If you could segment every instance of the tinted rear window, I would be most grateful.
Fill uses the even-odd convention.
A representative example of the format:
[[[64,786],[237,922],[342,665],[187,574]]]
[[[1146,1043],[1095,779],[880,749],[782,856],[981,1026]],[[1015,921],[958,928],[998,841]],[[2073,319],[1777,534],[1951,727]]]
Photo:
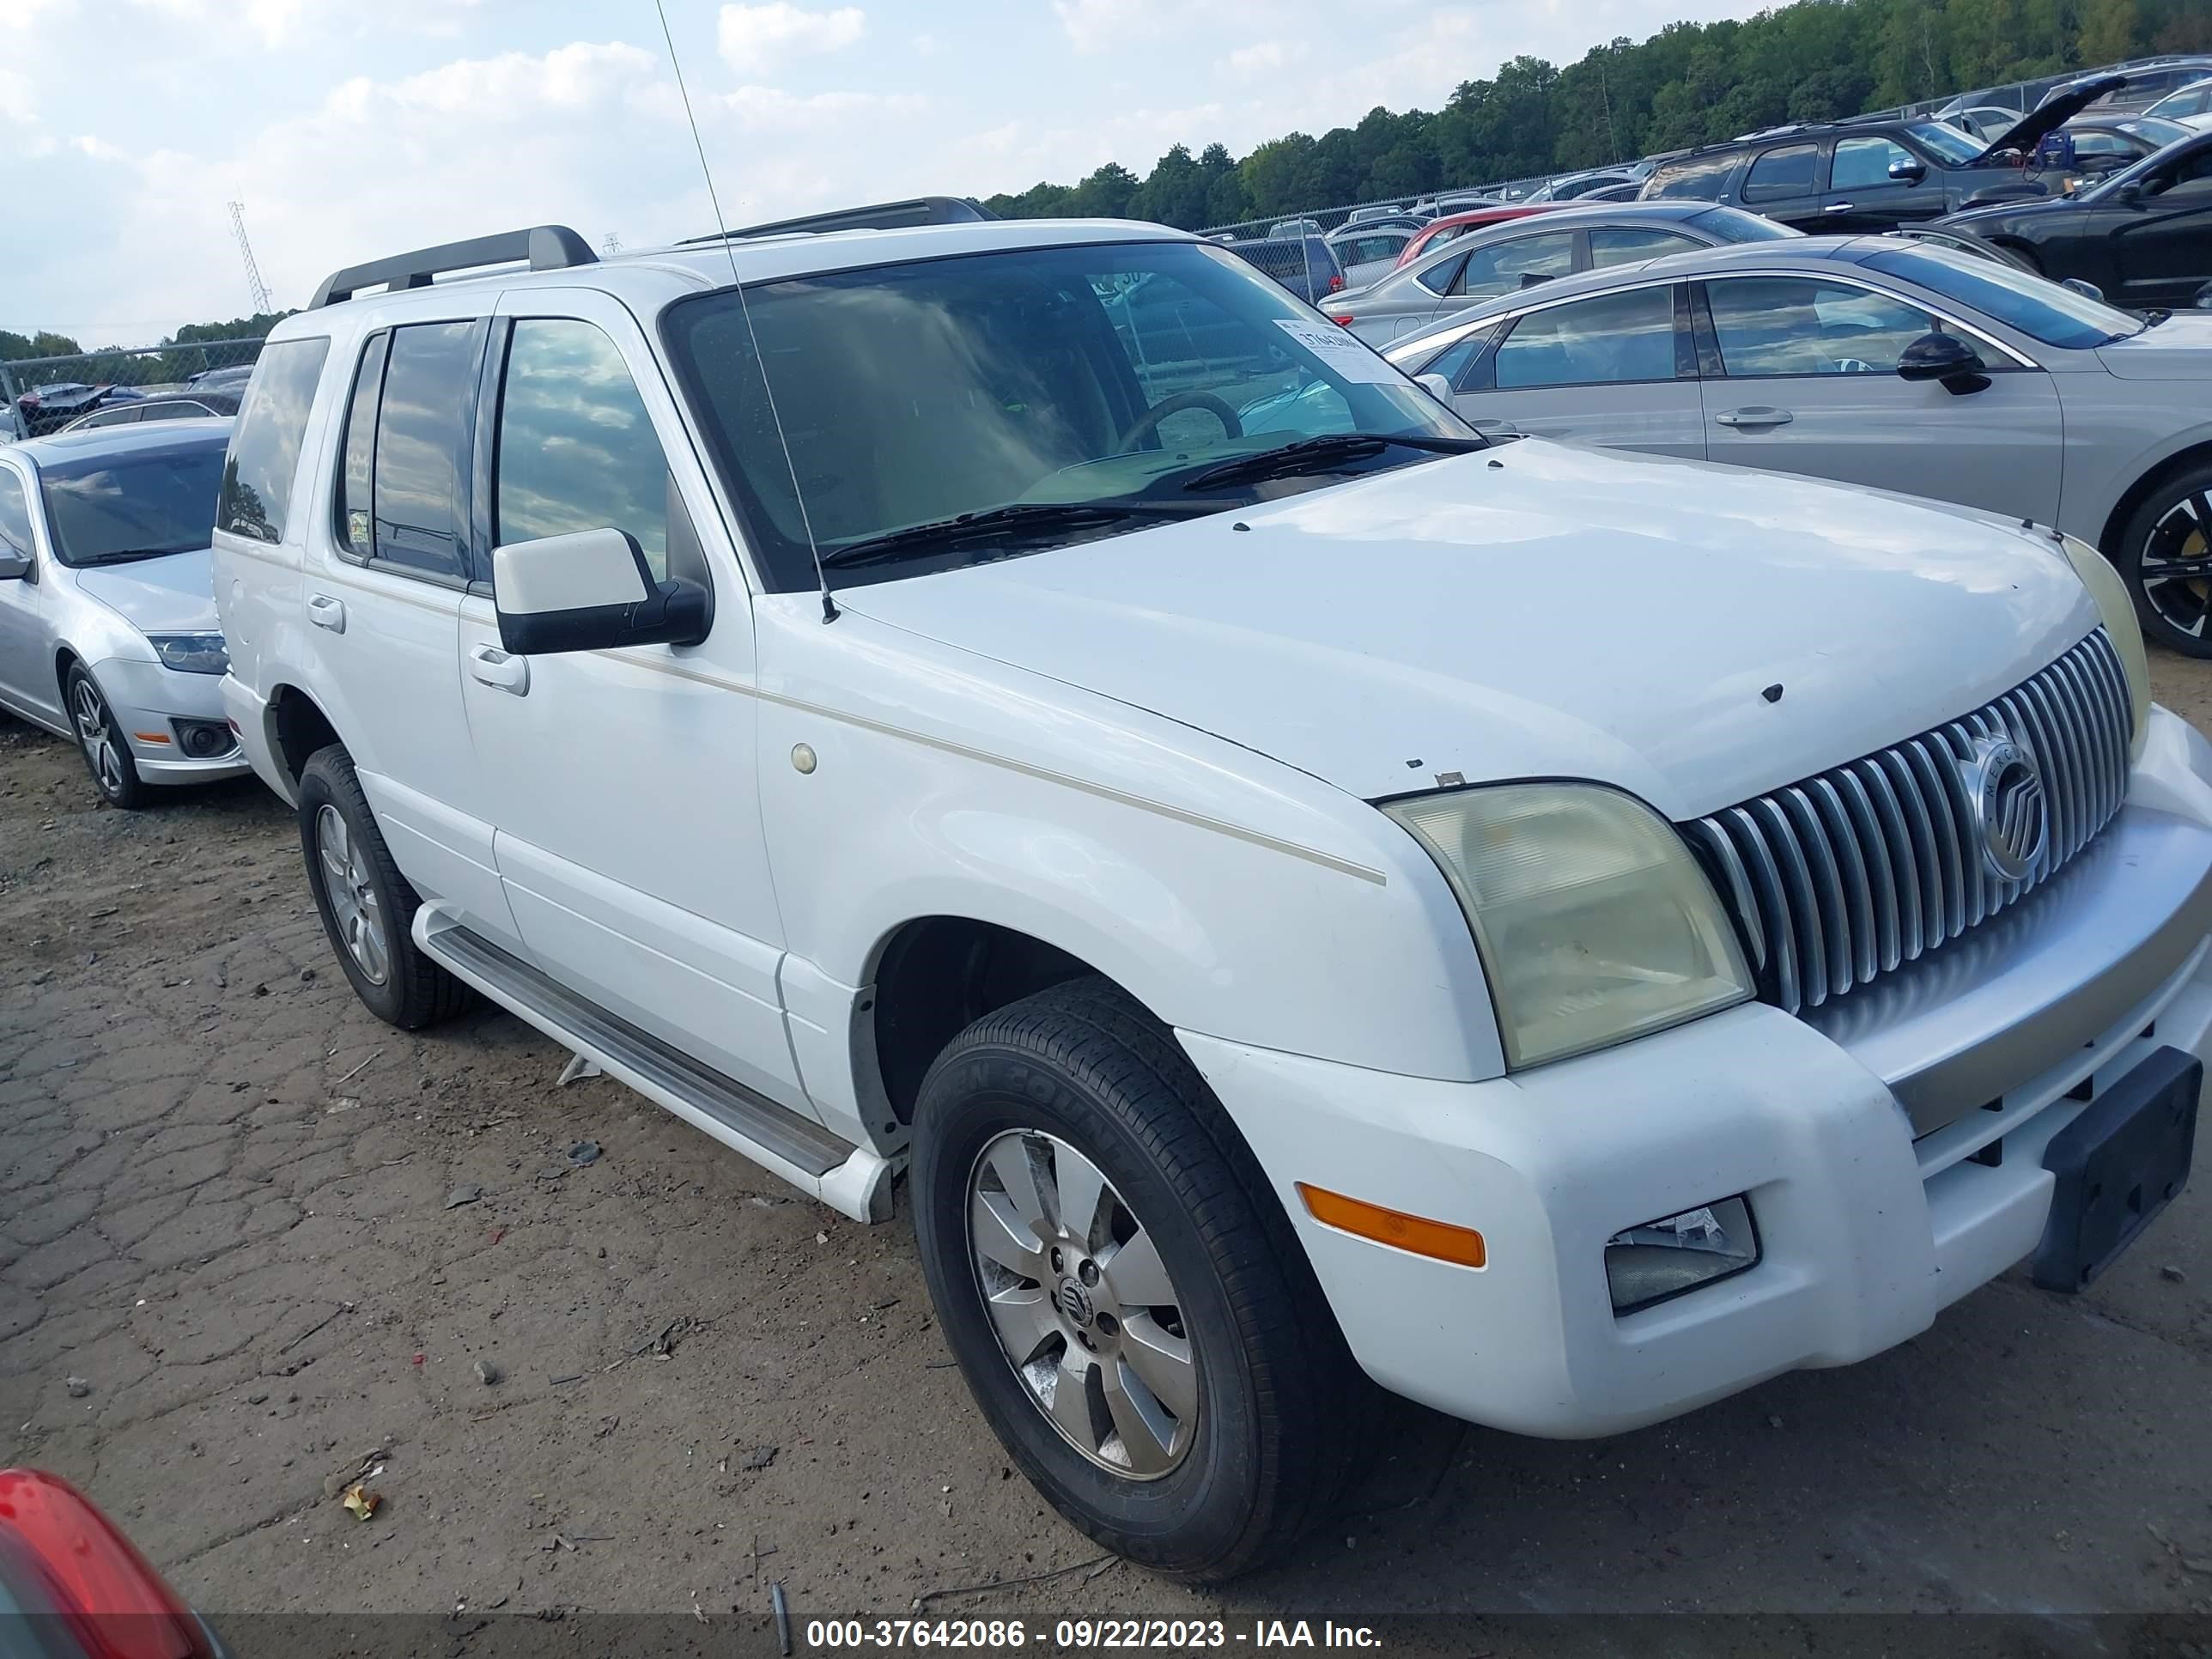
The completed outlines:
[[[1765,151],[1754,160],[1746,179],[1742,195],[1747,201],[1776,199],[1810,193],[1815,189],[1819,149],[1818,144],[1798,144]]]
[[[264,347],[257,364],[232,436],[228,458],[223,467],[216,522],[221,527],[249,538],[272,543],[282,541],[307,420],[330,343],[326,337],[288,340]]]
[[[462,469],[469,447],[482,346],[477,324],[465,321],[406,326],[392,331],[375,434],[373,506],[376,557],[417,569],[458,578],[465,574]]]
[[[76,566],[205,548],[210,541],[218,491],[226,477],[224,447],[218,434],[209,441],[171,443],[116,453],[76,455],[41,467],[40,482],[52,544],[62,563]]]
[[[1644,192],[1644,199],[1718,199],[1740,160],[1741,152],[1729,152],[1668,164],[1657,171]]]

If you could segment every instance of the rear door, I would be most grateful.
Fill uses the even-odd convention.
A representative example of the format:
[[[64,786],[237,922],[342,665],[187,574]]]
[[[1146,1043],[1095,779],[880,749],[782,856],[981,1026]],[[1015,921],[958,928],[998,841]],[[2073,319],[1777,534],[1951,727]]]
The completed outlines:
[[[1522,434],[1703,459],[1706,444],[1685,289],[1663,282],[1569,301],[1528,312],[1474,345],[1456,374],[1454,408],[1480,429],[1514,429]],[[1433,368],[1449,374],[1455,367],[1440,361]]]
[[[533,289],[505,298],[488,364],[477,465],[483,547],[609,526],[634,537],[659,580],[673,574],[705,582],[717,601],[711,633],[701,645],[518,656],[502,647],[488,556],[462,605],[458,657],[470,739],[495,815],[497,864],[530,957],[545,972],[608,1011],[769,1098],[811,1116],[781,1019],[781,924],[770,884],[755,761],[757,682],[747,586],[720,533],[716,507],[660,370],[629,310],[607,295],[581,290]],[[714,555],[702,544],[701,525],[718,536]]]
[[[1955,396],[1939,383],[1905,381],[1894,371],[1904,349],[1937,325],[1931,313],[1882,291],[1843,277],[1777,275],[1711,279],[1692,287],[1704,377],[1701,382],[1710,459],[1884,488],[2050,522],[2057,515],[2063,454],[2061,410],[2049,376],[1978,337],[1972,341],[1989,369],[1990,386],[1969,395]]]
[[[356,343],[347,410],[334,466],[333,512],[311,528],[302,582],[308,636],[337,707],[327,711],[343,738],[396,863],[419,892],[474,930],[513,946],[518,940],[495,865],[486,787],[474,761],[462,708],[458,660],[459,611],[474,555],[468,459],[488,318],[448,313],[377,330]]]
[[[1826,173],[1824,147],[1819,141],[1805,141],[1768,147],[1754,155],[1745,174],[1738,201],[1744,209],[1804,229],[1814,229],[1822,209]]]
[[[1894,226],[1940,218],[1948,210],[1939,167],[1891,137],[1875,135],[1835,138],[1829,164],[1829,179],[1819,216],[1820,231],[1841,234],[1882,232]],[[1927,175],[1917,183],[1891,177],[1890,168],[1901,163],[1925,167]]]
[[[1511,294],[1574,272],[1577,264],[1577,234],[1570,229],[1525,234],[1474,247],[1440,299],[1432,315],[1441,317],[1486,300]]]

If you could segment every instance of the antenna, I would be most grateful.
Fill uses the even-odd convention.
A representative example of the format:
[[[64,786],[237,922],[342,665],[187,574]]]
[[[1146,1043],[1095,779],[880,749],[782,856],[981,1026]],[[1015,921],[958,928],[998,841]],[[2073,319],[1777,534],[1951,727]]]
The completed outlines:
[[[243,264],[256,315],[267,314],[274,309],[272,297],[258,270],[244,223],[242,203],[234,200],[227,205]]]
[[[732,280],[763,382],[769,411],[793,483],[793,493],[807,536],[820,584],[824,624],[836,621],[840,613],[832,596],[812,528],[805,491],[800,485],[776,406],[771,379],[752,324],[726,226],[688,93],[662,0],[654,0],[685,115],[694,138],[718,232],[730,269]]]

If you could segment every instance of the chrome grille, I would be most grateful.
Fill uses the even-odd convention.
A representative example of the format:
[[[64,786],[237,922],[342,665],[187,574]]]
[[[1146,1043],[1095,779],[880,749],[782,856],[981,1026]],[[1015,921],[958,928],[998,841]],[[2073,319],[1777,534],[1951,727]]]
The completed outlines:
[[[2023,684],[1973,713],[1916,738],[1682,826],[1711,868],[1750,949],[1765,999],[1791,1012],[1822,1004],[1924,954],[2014,902],[2077,854],[2118,811],[2126,788],[2133,715],[2124,671],[2117,652],[2101,629]],[[2034,757],[2048,801],[2048,829],[2041,852],[2024,878],[2008,882],[1984,867],[1979,810],[1960,771],[1978,738],[2008,738]]]

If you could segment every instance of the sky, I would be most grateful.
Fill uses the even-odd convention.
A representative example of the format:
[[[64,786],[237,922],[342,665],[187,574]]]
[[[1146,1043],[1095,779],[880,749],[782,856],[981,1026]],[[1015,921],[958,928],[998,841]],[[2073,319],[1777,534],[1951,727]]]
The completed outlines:
[[[227,204],[240,201],[262,274],[280,307],[299,306],[332,268],[410,248],[537,222],[568,223],[594,243],[642,248],[714,228],[714,221],[653,0],[0,0],[0,329],[58,329],[89,345],[150,343],[185,322],[246,315],[252,309]],[[1615,34],[1641,39],[1672,21],[1750,15],[1763,0],[665,0],[669,27],[726,218],[734,224],[926,192],[976,195],[1076,179],[1112,159],[1143,174],[1170,144],[1223,143],[1239,155],[1264,138],[1352,123],[1372,106],[1437,108],[1455,86],[1523,52],[1564,64]]]

